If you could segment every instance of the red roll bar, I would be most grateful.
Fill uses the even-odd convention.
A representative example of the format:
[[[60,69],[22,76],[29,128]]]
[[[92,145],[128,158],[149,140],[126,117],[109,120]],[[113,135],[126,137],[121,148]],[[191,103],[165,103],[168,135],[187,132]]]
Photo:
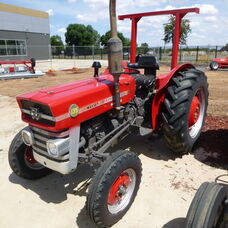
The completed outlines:
[[[198,13],[199,15],[200,9],[198,8],[188,8],[186,9],[168,10],[164,11],[160,11],[143,13],[124,15],[122,15],[118,16],[119,20],[123,20],[128,18],[132,20],[131,41],[131,51],[130,62],[133,63],[136,61],[136,53],[137,33],[137,24],[139,20],[143,17],[149,16],[166,15],[174,15],[176,19],[174,34],[173,44],[172,53],[172,58],[171,69],[175,68],[177,66],[178,60],[179,41],[180,39],[180,27],[182,18],[188,13]]]

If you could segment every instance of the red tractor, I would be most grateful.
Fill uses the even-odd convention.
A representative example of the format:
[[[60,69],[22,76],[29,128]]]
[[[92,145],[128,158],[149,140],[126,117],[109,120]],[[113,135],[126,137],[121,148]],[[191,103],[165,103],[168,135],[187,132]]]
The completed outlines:
[[[217,58],[213,59],[211,63],[210,64],[210,69],[213,70],[218,70],[220,68],[228,68],[228,55],[227,57],[221,58]]]
[[[122,42],[117,36],[115,4],[115,0],[110,0],[110,13],[112,37],[108,42],[109,58],[109,65],[103,74],[99,74],[100,62],[94,62],[94,77],[85,80],[24,94],[16,98],[22,113],[22,119],[29,125],[20,131],[12,141],[9,151],[9,163],[12,169],[18,176],[29,179],[35,179],[43,177],[53,170],[64,174],[68,174],[76,170],[79,164],[100,165],[90,183],[86,206],[88,213],[94,223],[101,227],[108,227],[120,220],[130,207],[138,191],[141,179],[141,162],[135,153],[122,150],[112,153],[107,149],[119,140],[123,139],[126,135],[131,134],[131,130],[137,128],[142,135],[154,131],[162,134],[165,142],[171,150],[180,155],[190,152],[199,135],[204,124],[208,100],[208,86],[205,74],[188,63],[177,66],[178,50],[181,19],[189,12],[199,13],[199,8],[163,11],[119,16],[121,20],[128,18],[132,20],[131,47],[131,57],[130,62],[123,62]],[[156,76],[159,66],[154,56],[136,56],[137,23],[143,16],[167,15],[170,14],[176,16],[176,21],[173,46],[172,71]]]

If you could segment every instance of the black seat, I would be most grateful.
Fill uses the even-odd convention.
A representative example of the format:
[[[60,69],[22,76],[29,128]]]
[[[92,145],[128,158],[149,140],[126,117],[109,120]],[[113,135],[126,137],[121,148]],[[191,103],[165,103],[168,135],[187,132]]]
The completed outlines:
[[[147,75],[152,75],[156,76],[156,70],[159,70],[159,66],[158,64],[155,56],[146,56],[138,55],[136,58],[137,63],[128,63],[128,67],[130,68],[137,69],[144,69],[144,74]]]

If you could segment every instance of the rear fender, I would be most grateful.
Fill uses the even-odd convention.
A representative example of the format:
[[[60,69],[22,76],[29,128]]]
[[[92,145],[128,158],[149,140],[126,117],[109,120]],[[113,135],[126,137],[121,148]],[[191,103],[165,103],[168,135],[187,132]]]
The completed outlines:
[[[152,127],[153,131],[154,131],[158,130],[161,125],[162,121],[161,114],[161,107],[163,102],[165,98],[166,90],[168,84],[172,77],[176,75],[177,73],[187,69],[195,68],[192,64],[188,63],[187,64],[183,64],[178,66],[171,70],[172,71],[158,76],[157,75],[156,84],[156,93],[153,99],[152,106]]]

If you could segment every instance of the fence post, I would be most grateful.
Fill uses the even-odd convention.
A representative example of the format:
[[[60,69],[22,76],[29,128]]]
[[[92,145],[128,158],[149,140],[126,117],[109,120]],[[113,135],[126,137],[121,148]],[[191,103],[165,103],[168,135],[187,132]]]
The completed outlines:
[[[216,46],[215,53],[215,58],[217,58],[218,48],[218,46]]]
[[[198,57],[199,51],[199,46],[197,46],[196,55],[196,62],[198,62],[198,59],[199,55]]]
[[[73,43],[73,55],[74,63],[74,67],[76,67],[75,60],[75,45]]]
[[[52,48],[50,43],[49,46],[49,55],[51,63],[51,69],[53,69],[53,68],[52,65],[53,67],[52,60]]]
[[[92,50],[93,62],[95,58],[94,57],[94,44],[92,47]]]
[[[100,50],[101,59],[103,59],[103,49],[101,47]]]
[[[162,61],[162,47],[160,47],[159,50],[159,61]]]
[[[180,45],[179,52],[179,62],[183,61],[182,60],[182,50]]]

